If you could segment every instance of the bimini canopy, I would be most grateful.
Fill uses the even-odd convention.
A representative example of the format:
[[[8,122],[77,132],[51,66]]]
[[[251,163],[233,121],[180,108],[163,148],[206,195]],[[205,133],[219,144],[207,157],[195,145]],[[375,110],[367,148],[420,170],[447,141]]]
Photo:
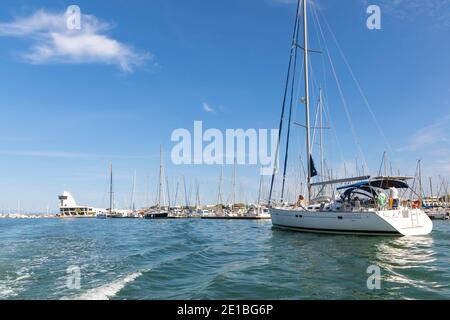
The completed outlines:
[[[367,186],[363,186],[361,187],[350,187],[348,188],[342,193],[341,198],[343,199],[348,198],[352,195],[358,194],[364,196],[371,198],[376,198],[378,195],[378,193],[375,188],[374,188]]]
[[[366,189],[371,187],[374,188],[388,189],[392,187],[399,188],[409,188],[409,185],[405,181],[410,177],[378,177],[368,180],[359,182],[349,185],[344,186],[337,188],[339,190],[351,188],[354,189],[356,188],[361,189]]]

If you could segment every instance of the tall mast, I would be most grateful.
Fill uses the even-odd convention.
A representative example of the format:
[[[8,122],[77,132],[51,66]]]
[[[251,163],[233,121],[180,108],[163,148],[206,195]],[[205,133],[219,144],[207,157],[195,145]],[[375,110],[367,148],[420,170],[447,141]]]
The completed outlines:
[[[233,174],[233,178],[232,195],[232,209],[234,209],[236,202],[236,156],[234,160]]]
[[[110,166],[110,200],[109,211],[110,215],[112,214],[113,210],[113,178],[112,163]]]
[[[146,176],[145,183],[145,202],[144,204],[145,208],[149,208],[149,176]]]
[[[322,183],[324,180],[324,166],[325,168],[323,153],[323,105],[322,88],[320,88],[319,93],[319,104],[320,124],[320,152],[321,172],[321,177]]]
[[[168,208],[170,211],[171,205],[171,198],[170,193],[169,180],[167,176],[165,176],[165,185],[166,189],[165,187],[167,194],[167,202]]]
[[[449,191],[448,193],[449,186],[449,182],[448,179],[446,184],[445,191],[445,196],[446,208],[448,207],[449,203]]]
[[[192,187],[192,182],[189,183],[188,196],[188,200],[189,206],[192,206],[192,201],[191,203],[192,198],[192,194],[193,190],[192,191],[193,185]]]
[[[134,198],[135,194],[136,180],[136,170],[134,171],[133,180],[131,196],[130,205],[130,210],[134,210],[135,208]]]
[[[311,157],[310,134],[310,110],[309,87],[309,75],[308,46],[308,40],[307,17],[307,0],[303,0],[303,22],[304,28],[303,32],[304,50],[304,70],[305,92],[305,111],[306,123],[305,121],[306,129],[307,167],[307,181],[308,197],[308,201],[312,200],[311,199]]]
[[[158,197],[158,201],[157,205],[159,211],[161,207],[162,190],[163,182],[163,153],[162,144],[160,147],[160,163],[159,178]]]
[[[284,201],[285,187],[287,167],[289,151],[290,134],[294,100],[294,92],[296,81],[295,81],[297,61],[298,32],[299,26],[297,22],[294,31],[294,36],[295,42],[293,54],[293,64],[292,73],[291,86],[290,95],[289,112],[287,128],[287,132],[284,163],[283,169],[282,182],[280,202],[283,203]],[[298,17],[298,11],[297,14]]]
[[[175,193],[175,197],[173,203],[174,206],[177,206],[178,198],[179,186],[179,182],[177,178],[176,190]]]
[[[218,191],[217,205],[221,207],[223,203],[222,191],[222,187],[223,171],[223,165],[221,168],[219,180]]]
[[[260,205],[261,201],[262,188],[263,180],[263,175],[260,176],[260,181],[258,194],[257,205]]]
[[[422,182],[421,165],[421,160],[418,160],[419,179],[419,200],[422,204],[422,197],[423,193]]]
[[[430,196],[432,199],[433,195],[432,180],[432,179],[430,176],[429,180],[430,188]]]
[[[189,207],[189,203],[187,191],[186,182],[185,176],[182,176],[183,178],[184,193],[185,197],[185,204],[187,210]]]
[[[356,155],[355,160],[355,172],[356,176],[360,176],[359,167],[358,161],[358,157]],[[384,158],[384,153],[383,156]],[[383,162],[384,164],[384,159]]]
[[[195,182],[196,184],[196,205],[197,209],[200,209],[201,204],[200,199],[200,193],[199,184],[197,180],[197,178]]]

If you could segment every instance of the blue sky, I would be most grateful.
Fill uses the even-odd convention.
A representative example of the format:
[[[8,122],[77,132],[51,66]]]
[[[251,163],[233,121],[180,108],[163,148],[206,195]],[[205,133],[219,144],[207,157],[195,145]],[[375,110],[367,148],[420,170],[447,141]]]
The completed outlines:
[[[79,202],[99,206],[106,206],[108,164],[113,163],[117,196],[120,206],[128,206],[132,175],[137,170],[137,204],[143,204],[146,176],[150,181],[150,199],[154,199],[158,165],[159,144],[166,150],[166,168],[173,198],[174,186],[181,175],[185,175],[189,185],[198,179],[203,202],[214,202],[220,166],[173,166],[168,155],[173,145],[169,138],[173,130],[179,128],[192,129],[194,120],[202,120],[205,128],[273,128],[277,126],[288,59],[295,4],[288,0],[231,0],[223,1],[177,0],[131,1],[35,1],[7,0],[0,3],[0,209],[15,208],[19,199],[24,210],[42,210],[48,205],[53,209],[57,207],[57,193],[69,190]],[[378,169],[383,150],[387,150],[394,167],[406,174],[414,174],[416,159],[423,159],[423,174],[433,176],[437,184],[439,175],[448,177],[450,173],[450,109],[449,62],[450,0],[423,1],[347,0],[343,1],[317,1],[316,8],[332,29],[375,115],[386,141],[369,113],[335,44],[323,25],[325,36],[367,165],[373,172]],[[326,89],[327,102],[338,144],[331,133],[326,133],[327,161],[340,173],[344,160],[351,169],[358,154],[336,85],[330,73],[321,78],[317,71],[317,79]],[[59,18],[70,4],[77,4],[88,17],[81,22],[92,28],[93,43],[68,44],[55,36],[61,29]],[[238,200],[255,201],[258,184],[258,168],[254,166],[238,166]],[[382,30],[368,30],[366,9],[369,4],[378,4],[382,11]],[[297,127],[293,127],[292,159],[289,171],[294,178],[298,165],[295,159],[303,147],[303,132]],[[225,166],[225,199],[229,191],[232,167]],[[297,105],[295,121],[302,122],[302,108]],[[313,65],[321,65],[323,58],[313,57]],[[37,25],[42,28],[31,33],[28,28]],[[317,36],[311,22],[311,38]],[[320,44],[312,39],[312,47]]]

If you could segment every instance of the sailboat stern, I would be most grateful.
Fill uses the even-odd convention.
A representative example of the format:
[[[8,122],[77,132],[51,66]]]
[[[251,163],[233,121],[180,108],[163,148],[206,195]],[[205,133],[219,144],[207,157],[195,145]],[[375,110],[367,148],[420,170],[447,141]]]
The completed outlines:
[[[400,233],[405,236],[417,236],[426,235],[432,232],[433,228],[433,222],[423,210],[417,209],[404,208],[397,210],[392,210],[380,211],[377,213],[379,217],[389,224],[394,228]]]

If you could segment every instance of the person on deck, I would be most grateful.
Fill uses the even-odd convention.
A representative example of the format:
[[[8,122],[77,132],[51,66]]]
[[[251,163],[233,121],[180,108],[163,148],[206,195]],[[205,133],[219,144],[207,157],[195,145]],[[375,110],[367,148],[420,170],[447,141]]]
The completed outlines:
[[[393,209],[398,208],[399,203],[398,190],[394,186],[390,188],[390,197],[392,200],[392,207]]]
[[[360,197],[355,197],[354,200],[354,208],[357,209],[361,209],[361,202],[359,198]]]
[[[305,199],[303,195],[299,195],[298,202],[297,200],[296,207],[299,207],[303,209],[303,210],[307,210],[306,206],[305,205]]]

